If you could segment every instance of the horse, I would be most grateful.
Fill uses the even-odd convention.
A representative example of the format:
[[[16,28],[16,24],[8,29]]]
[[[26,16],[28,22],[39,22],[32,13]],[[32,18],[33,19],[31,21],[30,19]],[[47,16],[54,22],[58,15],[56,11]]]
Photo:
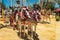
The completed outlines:
[[[18,16],[19,16],[18,22],[17,25],[18,25],[18,28],[19,30],[18,31],[20,32],[20,36],[21,36],[21,32],[24,32],[24,36],[25,36],[25,33],[28,35],[29,35],[29,32],[31,32],[31,37],[33,37],[33,31],[36,32],[36,27],[38,23],[38,20],[40,21],[40,14],[38,10],[36,10],[36,13],[34,13],[34,11],[31,11],[31,10],[22,10],[20,11]],[[38,20],[37,20],[38,19]]]
[[[50,19],[51,14],[51,10],[49,9],[50,10],[46,11],[46,22],[50,23],[51,21],[51,17]],[[49,22],[47,21],[49,18]]]

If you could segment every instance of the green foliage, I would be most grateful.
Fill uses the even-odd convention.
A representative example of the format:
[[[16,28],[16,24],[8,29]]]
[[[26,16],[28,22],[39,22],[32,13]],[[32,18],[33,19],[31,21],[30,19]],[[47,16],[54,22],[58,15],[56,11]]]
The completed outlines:
[[[44,6],[43,4],[44,8],[53,10],[54,8],[54,3],[50,2],[44,2]]]
[[[60,7],[60,0],[57,1],[57,2],[59,5]]]
[[[31,11],[33,7],[30,5],[29,8]]]
[[[0,3],[0,8],[2,5],[2,3]]]

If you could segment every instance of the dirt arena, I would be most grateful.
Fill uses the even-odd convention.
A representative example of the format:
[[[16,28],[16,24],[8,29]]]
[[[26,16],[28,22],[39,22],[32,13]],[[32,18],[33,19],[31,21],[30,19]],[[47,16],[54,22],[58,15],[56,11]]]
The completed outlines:
[[[43,23],[45,24],[39,23],[38,24],[36,29],[38,30],[36,32],[38,36],[39,40],[59,40],[60,38],[59,39],[60,35],[59,37],[59,31],[60,29],[59,24],[60,22],[57,22],[57,24],[54,17],[53,19],[52,17],[51,22],[52,23],[48,24]],[[20,38],[19,38],[16,32],[17,31],[15,31],[12,29],[7,28],[3,28],[1,29],[0,30],[0,40],[24,40]]]

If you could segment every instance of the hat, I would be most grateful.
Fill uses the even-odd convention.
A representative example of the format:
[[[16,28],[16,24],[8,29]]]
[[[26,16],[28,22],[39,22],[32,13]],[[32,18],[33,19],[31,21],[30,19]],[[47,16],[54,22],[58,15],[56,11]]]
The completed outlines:
[[[25,6],[21,7],[23,8],[23,10],[29,9]]]

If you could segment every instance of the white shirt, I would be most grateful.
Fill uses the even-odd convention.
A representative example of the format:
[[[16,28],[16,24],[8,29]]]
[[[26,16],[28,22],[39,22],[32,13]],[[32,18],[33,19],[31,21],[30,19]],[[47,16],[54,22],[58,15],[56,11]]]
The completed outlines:
[[[18,20],[18,14],[16,14],[16,20]]]
[[[28,11],[26,11],[27,14],[29,18],[31,18]]]
[[[12,10],[10,8],[10,14],[12,14]]]

